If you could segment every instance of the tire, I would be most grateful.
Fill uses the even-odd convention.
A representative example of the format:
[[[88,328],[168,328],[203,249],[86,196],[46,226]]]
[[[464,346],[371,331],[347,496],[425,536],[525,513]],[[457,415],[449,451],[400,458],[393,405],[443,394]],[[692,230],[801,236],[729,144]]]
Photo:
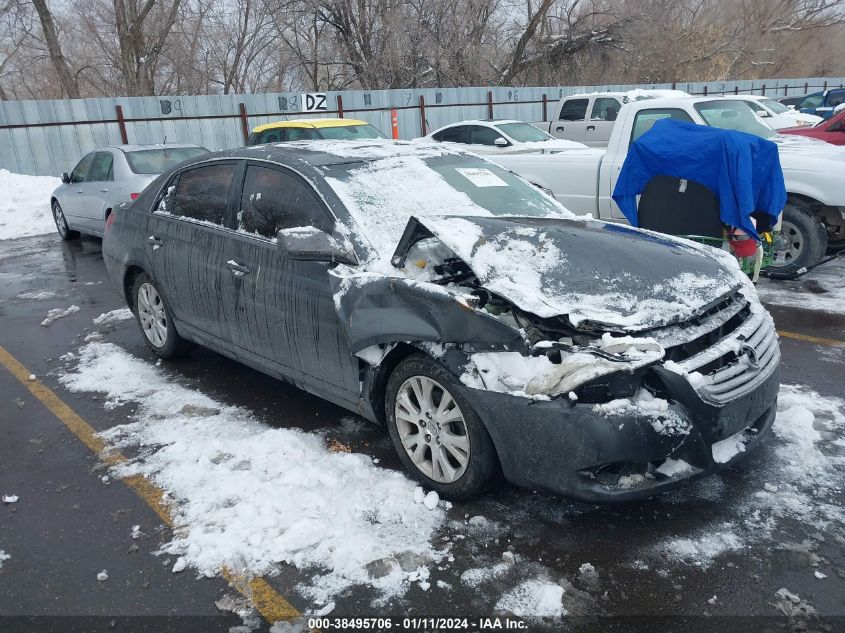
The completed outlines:
[[[499,478],[500,468],[494,445],[483,423],[463,394],[462,387],[448,371],[430,357],[419,352],[402,360],[393,371],[387,383],[385,398],[385,410],[388,429],[393,445],[406,469],[426,488],[433,490],[445,499],[460,500],[476,495],[488,488]],[[452,398],[445,411],[436,410],[445,403],[444,396]],[[421,406],[418,393],[422,393],[429,406]]]
[[[823,223],[811,213],[807,207],[798,201],[790,200],[784,207],[781,231],[776,240],[775,260],[769,267],[780,273],[789,274],[797,272],[801,268],[818,263],[823,257],[827,249],[828,243],[827,233]]]
[[[61,206],[58,201],[54,200],[52,204],[52,211],[54,222],[56,226],[58,234],[63,241],[68,241],[76,239],[80,236],[79,232],[70,229],[68,225]]]
[[[191,348],[191,344],[183,339],[176,330],[172,316],[151,278],[145,273],[139,273],[134,281],[132,291],[133,311],[145,342],[152,352],[162,359],[171,359],[183,355]]]

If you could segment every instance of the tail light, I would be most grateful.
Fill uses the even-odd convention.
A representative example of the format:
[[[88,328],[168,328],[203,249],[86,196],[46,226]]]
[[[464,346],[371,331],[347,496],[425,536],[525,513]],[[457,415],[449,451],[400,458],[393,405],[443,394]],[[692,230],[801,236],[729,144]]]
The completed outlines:
[[[136,193],[130,193],[130,197],[133,202],[135,200],[139,197],[140,193]]]

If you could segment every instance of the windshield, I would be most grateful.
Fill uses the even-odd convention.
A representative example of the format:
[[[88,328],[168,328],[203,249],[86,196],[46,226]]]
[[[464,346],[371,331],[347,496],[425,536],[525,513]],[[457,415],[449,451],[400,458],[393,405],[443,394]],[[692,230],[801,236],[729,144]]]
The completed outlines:
[[[715,100],[695,104],[695,108],[707,124],[721,129],[739,131],[752,134],[767,139],[775,135],[775,131],[759,121],[754,114],[753,105],[744,101],[734,100]]]
[[[323,168],[327,184],[334,190],[363,232],[363,236],[383,255],[391,256],[409,219],[413,216],[419,217],[448,215],[489,216],[570,217],[567,211],[556,201],[522,179],[498,166],[482,159],[461,154],[405,154],[388,156],[376,160],[330,165]]]
[[[382,139],[386,138],[378,129],[368,124],[363,125],[353,125],[332,127],[318,128],[319,138],[337,140],[377,139]]]
[[[552,136],[527,123],[519,122],[515,123],[508,123],[496,125],[498,128],[508,136],[519,142],[538,142],[552,140]]]
[[[178,147],[174,148],[167,148],[140,150],[125,152],[126,159],[132,171],[137,174],[160,174],[183,161],[209,153],[208,149],[201,147]]]
[[[779,102],[772,99],[761,99],[759,102],[767,108],[776,114],[782,114],[790,111],[790,108],[786,106]]]

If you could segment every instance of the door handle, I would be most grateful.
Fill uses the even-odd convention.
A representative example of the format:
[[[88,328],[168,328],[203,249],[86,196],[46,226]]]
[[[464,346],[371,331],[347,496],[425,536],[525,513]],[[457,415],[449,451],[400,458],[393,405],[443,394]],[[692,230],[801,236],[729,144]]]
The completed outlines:
[[[560,126],[556,127],[556,129],[557,132],[562,132],[564,131],[564,127],[563,126]]]
[[[76,192],[77,194],[81,194],[84,192],[81,190],[77,190]]]
[[[156,250],[162,246],[163,246],[163,241],[157,236],[152,235],[147,238],[148,244],[152,245],[152,250]]]
[[[110,190],[106,189],[100,189],[100,192],[102,193],[106,193]]]
[[[240,278],[251,272],[249,268],[239,263],[234,260],[230,260],[225,263],[232,274],[232,275]]]
[[[586,130],[589,131],[595,131],[595,126],[591,125],[592,126],[587,126]]]

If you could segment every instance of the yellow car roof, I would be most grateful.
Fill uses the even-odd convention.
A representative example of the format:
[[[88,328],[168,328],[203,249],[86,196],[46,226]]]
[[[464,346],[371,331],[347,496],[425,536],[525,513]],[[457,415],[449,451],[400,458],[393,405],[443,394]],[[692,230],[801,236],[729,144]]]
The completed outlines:
[[[344,118],[314,118],[310,119],[298,119],[274,122],[258,126],[252,129],[252,133],[258,133],[269,129],[292,128],[326,128],[347,126],[354,125],[368,125],[368,122],[360,120]]]

